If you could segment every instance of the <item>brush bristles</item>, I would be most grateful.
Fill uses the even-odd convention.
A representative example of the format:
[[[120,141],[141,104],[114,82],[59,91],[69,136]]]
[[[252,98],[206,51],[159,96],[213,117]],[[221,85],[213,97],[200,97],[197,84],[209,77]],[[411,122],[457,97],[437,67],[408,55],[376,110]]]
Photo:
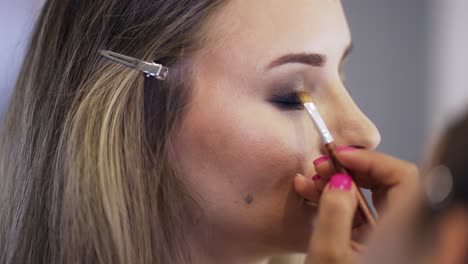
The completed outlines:
[[[312,102],[312,98],[310,97],[309,93],[308,93],[305,91],[300,91],[296,93],[298,94],[297,95],[303,104],[308,102]]]

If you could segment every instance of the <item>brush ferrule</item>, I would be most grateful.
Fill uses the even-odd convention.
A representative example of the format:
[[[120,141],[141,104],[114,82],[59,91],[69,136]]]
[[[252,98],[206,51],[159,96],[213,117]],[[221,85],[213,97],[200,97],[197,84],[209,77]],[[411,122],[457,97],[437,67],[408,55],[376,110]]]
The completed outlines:
[[[333,137],[332,136],[325,123],[318,112],[317,108],[315,107],[314,103],[310,102],[307,102],[303,104],[312,119],[314,124],[319,132],[322,139],[325,144],[328,144],[334,141]]]

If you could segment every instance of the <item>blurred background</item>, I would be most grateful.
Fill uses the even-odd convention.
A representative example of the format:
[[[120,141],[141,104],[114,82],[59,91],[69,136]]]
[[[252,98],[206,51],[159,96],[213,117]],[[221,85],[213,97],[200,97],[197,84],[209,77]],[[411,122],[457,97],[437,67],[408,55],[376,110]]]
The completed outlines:
[[[355,48],[346,65],[346,71],[348,89],[358,105],[374,122],[381,132],[382,140],[379,150],[419,163],[423,160],[430,147],[429,142],[433,141],[444,127],[464,111],[468,111],[468,88],[463,78],[467,71],[465,64],[468,60],[468,32],[465,28],[468,24],[468,0],[411,0],[373,0],[349,1],[343,0],[355,44]]]
[[[463,78],[466,73],[465,64],[468,60],[468,34],[466,28],[468,24],[468,1],[464,0],[390,0],[367,0],[355,1],[343,0],[353,36],[355,48],[345,66],[347,84],[351,94],[359,106],[375,123],[381,132],[382,140],[379,150],[419,163],[424,157],[427,142],[437,134],[441,127],[451,120],[468,105],[468,88]],[[29,35],[44,0],[0,0],[0,110],[0,121],[22,62]]]

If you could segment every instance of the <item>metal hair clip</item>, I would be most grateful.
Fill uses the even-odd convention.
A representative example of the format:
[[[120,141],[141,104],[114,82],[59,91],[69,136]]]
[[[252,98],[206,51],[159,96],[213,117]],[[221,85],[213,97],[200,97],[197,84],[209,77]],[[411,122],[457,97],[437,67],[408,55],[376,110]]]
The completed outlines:
[[[148,62],[144,61],[134,58],[110,51],[105,50],[101,50],[100,53],[103,56],[114,61],[134,69],[141,71],[146,74],[146,78],[151,76],[161,80],[165,80],[168,73],[168,68],[163,66],[163,65],[152,62]]]

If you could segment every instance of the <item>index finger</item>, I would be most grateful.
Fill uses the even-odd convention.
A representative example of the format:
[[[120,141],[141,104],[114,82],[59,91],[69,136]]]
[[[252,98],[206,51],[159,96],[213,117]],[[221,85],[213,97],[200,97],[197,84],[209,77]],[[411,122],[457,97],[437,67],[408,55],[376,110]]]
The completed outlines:
[[[357,149],[352,151],[337,151],[337,158],[343,166],[352,171],[355,177],[355,181],[361,186],[372,189],[380,188],[383,186],[389,188],[396,185],[415,186],[418,180],[418,168],[412,163],[378,152],[361,149]]]
[[[342,174],[338,174],[333,177],[328,186],[331,188],[325,188],[324,192],[320,201],[319,208],[318,217],[315,225],[310,247],[311,254],[318,263],[340,263],[349,257],[352,225],[353,218],[357,205],[357,201],[355,195],[352,190],[352,180],[349,176]]]

